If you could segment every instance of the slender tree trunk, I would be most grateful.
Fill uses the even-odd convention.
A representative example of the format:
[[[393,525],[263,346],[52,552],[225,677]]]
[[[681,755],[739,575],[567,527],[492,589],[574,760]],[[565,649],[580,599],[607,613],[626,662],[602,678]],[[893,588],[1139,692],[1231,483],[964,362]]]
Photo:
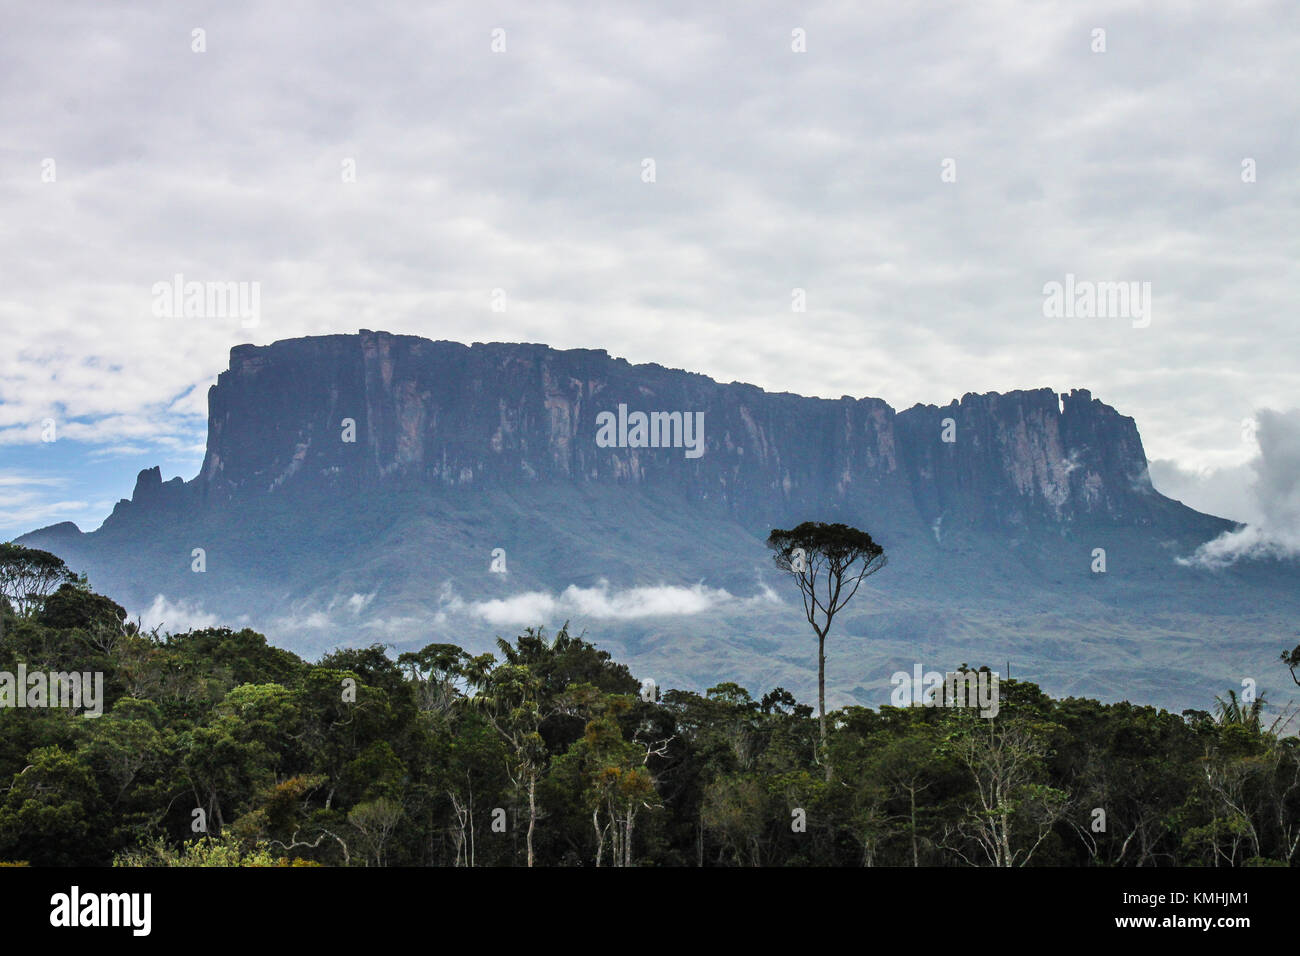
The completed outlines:
[[[827,734],[825,692],[825,656],[824,652],[825,638],[825,631],[818,631],[819,643],[818,662],[819,708],[819,724],[821,759],[824,763],[825,779],[829,784],[832,778],[832,770],[827,751]]]
[[[629,806],[626,823],[626,830],[624,848],[624,867],[631,867],[631,850],[634,827],[635,809]]]
[[[535,798],[536,774],[529,774],[529,824],[527,832],[527,866],[531,868],[534,864],[534,855],[533,838],[536,819],[536,802]]]
[[[464,849],[467,843],[464,813],[462,806],[454,792],[449,791],[448,795],[452,804],[457,824],[457,831],[453,833],[452,837],[456,853],[454,866],[458,867],[462,866]]]
[[[919,854],[916,827],[916,813],[915,788],[909,789],[910,805],[911,840],[912,844],[914,867],[919,867]]]
[[[819,632],[818,637],[819,642],[818,661],[819,711],[819,725],[821,745],[824,751],[827,736],[825,697],[825,661],[824,650],[825,634]]]
[[[622,824],[612,797],[607,800],[607,805],[611,821],[609,826],[611,841],[611,853],[612,865],[617,868],[622,866],[622,846],[621,842],[622,832]]]
[[[997,791],[997,807],[999,811],[1001,853],[1003,857],[1002,866],[1009,868],[1012,864],[1012,856],[1009,841],[1009,817],[1006,813],[1002,812],[1006,806],[1001,784],[999,784]]]

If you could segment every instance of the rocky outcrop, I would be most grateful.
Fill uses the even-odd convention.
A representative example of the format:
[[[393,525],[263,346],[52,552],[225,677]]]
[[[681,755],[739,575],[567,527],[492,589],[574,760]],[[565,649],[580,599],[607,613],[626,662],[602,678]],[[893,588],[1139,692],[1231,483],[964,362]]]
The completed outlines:
[[[1143,526],[1152,524],[1167,502],[1152,489],[1147,471],[1147,460],[1134,421],[1078,389],[1058,396],[1049,389],[969,395],[942,408],[918,405],[897,415],[908,476],[919,509],[927,521],[970,521],[997,526],[1020,526],[1039,521],[1066,523],[1091,520]]]
[[[1043,522],[1113,521],[1139,525],[1153,524],[1165,503],[1146,479],[1146,460],[1134,421],[1078,389],[1059,396],[1049,389],[966,396],[943,407],[918,405],[901,413],[875,398],[827,400],[777,393],[653,365],[632,365],[601,350],[555,350],[538,344],[464,344],[362,330],[361,334],[314,337],[232,349],[229,368],[211,390],[207,455],[191,491],[205,501],[223,501],[311,488],[355,493],[402,487],[459,489],[553,482],[632,484],[664,490],[724,508],[734,515],[792,513],[872,502],[874,511],[911,510],[924,525],[1014,527]],[[637,447],[632,433],[624,447],[601,447],[597,440],[599,414],[625,412],[704,413],[704,454],[692,458],[681,447]],[[134,501],[154,501],[162,481],[155,471],[141,476]]]

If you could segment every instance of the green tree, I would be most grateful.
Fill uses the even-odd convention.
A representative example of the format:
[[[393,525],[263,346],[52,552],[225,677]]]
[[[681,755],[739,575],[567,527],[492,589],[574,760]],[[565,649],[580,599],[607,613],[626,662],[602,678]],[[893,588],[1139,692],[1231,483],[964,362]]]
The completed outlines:
[[[944,744],[944,751],[968,770],[975,789],[975,799],[967,805],[951,836],[968,838],[989,865],[1000,867],[1025,866],[1069,810],[1069,793],[1051,785],[1046,760],[1049,755],[1048,726],[1023,717],[1005,716],[990,719],[959,711],[951,716],[955,726]],[[949,840],[946,845],[964,862],[975,864],[959,844]]]
[[[58,866],[97,861],[95,847],[103,843],[95,825],[100,816],[99,795],[92,772],[76,755],[55,747],[44,747],[31,752],[28,765],[15,774],[0,806],[0,857],[25,860],[37,866]]]
[[[60,558],[49,552],[6,542],[0,544],[0,596],[7,600],[19,617],[27,617],[40,609],[48,596],[65,583],[74,583],[79,580]]]
[[[470,678],[478,692],[471,701],[510,749],[512,757],[510,765],[512,781],[517,790],[525,794],[528,802],[528,825],[526,837],[526,858],[528,868],[535,865],[534,838],[538,814],[537,785],[549,761],[547,745],[541,733],[542,723],[557,710],[553,700],[545,699],[543,679],[526,663],[509,663],[510,659],[521,660],[521,655],[503,639],[498,639],[498,645],[508,662],[497,665],[490,654],[479,658],[472,668]],[[522,639],[541,639],[541,632],[529,628]]]
[[[827,735],[825,696],[825,642],[835,616],[852,600],[863,580],[884,568],[888,562],[883,548],[868,533],[846,525],[817,522],[805,522],[790,530],[772,529],[767,542],[779,569],[792,574],[801,593],[806,618],[816,634],[818,641],[818,682],[819,730],[822,748],[826,747]],[[831,766],[827,762],[826,773],[830,780]]]
[[[113,860],[114,867],[279,867],[315,865],[305,861],[276,857],[264,843],[247,844],[230,834],[219,838],[203,837],[188,842],[179,848],[173,848],[160,838],[147,841],[137,848],[118,853]]]
[[[611,862],[616,868],[633,866],[636,822],[641,810],[661,808],[649,763],[652,758],[664,756],[671,738],[655,738],[652,727],[642,723],[628,740],[619,719],[631,714],[635,699],[627,695],[604,695],[589,684],[569,689],[574,697],[583,699],[582,709],[591,714],[583,734],[557,762],[556,775],[562,779],[572,764],[570,789],[580,789],[585,797],[595,839],[595,865],[603,866],[605,845],[608,841]]]

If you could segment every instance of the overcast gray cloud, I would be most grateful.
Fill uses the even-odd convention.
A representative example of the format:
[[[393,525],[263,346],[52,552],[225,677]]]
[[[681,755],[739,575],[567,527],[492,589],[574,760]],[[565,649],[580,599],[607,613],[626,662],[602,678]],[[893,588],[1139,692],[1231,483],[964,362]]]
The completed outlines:
[[[1162,493],[1206,513],[1247,523],[1258,524],[1262,517],[1253,496],[1247,493],[1253,474],[1250,464],[1197,469],[1183,467],[1173,460],[1163,459],[1150,462],[1149,473],[1153,486]]]
[[[1138,420],[1159,488],[1183,475],[1220,474],[1215,510],[1244,520],[1260,516],[1239,475],[1256,448],[1239,433],[1256,408],[1292,408],[1300,339],[1291,313],[1300,292],[1295,66],[1300,60],[1300,13],[1294,3],[1072,3],[709,5],[673,2],[605,6],[544,1],[525,4],[112,4],[10,5],[0,37],[0,194],[7,227],[0,236],[0,475],[79,476],[75,488],[30,483],[0,517],[0,536],[87,513],[131,491],[122,475],[147,463],[190,478],[200,460],[207,391],[234,344],[367,328],[467,341],[503,340],[605,348],[614,354],[808,395],[878,395],[898,407],[994,389],[1084,387]],[[1151,283],[1150,326],[1121,317],[1045,318],[1043,286],[1066,277]],[[191,281],[260,283],[259,320],[156,316],[151,289],[179,273]],[[45,419],[83,456],[47,455],[39,449]],[[791,312],[792,289],[806,290],[807,312]],[[491,311],[493,289],[505,291],[506,311]],[[791,49],[794,30],[804,30],[806,53]]]

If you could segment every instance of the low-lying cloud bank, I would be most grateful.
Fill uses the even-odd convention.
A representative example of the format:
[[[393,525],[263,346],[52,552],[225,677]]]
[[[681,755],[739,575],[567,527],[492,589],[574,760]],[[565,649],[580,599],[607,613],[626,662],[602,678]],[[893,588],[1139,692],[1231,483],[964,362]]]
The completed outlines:
[[[773,590],[760,582],[758,592],[746,598],[699,583],[689,587],[666,585],[614,589],[604,580],[589,588],[571,585],[557,594],[533,590],[498,599],[468,602],[457,594],[449,581],[441,587],[433,615],[385,617],[364,614],[379,592],[338,594],[327,602],[297,601],[291,610],[264,623],[268,636],[287,630],[327,631],[344,628],[380,639],[403,639],[422,632],[431,624],[440,629],[454,618],[479,620],[495,627],[534,625],[556,626],[564,621],[627,620],[656,617],[684,617],[712,611],[737,611],[761,605],[774,606],[784,602]],[[230,621],[204,610],[200,604],[186,601],[173,602],[160,594],[139,616],[146,628],[160,627],[166,633],[181,633],[191,629],[221,626],[240,627],[250,624],[246,615]]]
[[[158,594],[149,607],[138,615],[140,622],[145,629],[159,628],[163,633],[182,633],[190,630],[221,626],[237,626],[246,619],[242,618],[238,621],[220,621],[215,614],[204,611],[200,605],[182,600],[173,604],[164,595]]]
[[[1191,556],[1177,559],[1179,564],[1221,569],[1240,560],[1296,557],[1300,555],[1300,410],[1283,412],[1262,408],[1256,415],[1255,438],[1259,446],[1259,455],[1249,464],[1254,477],[1250,490],[1257,517],[1243,526],[1202,545]]]
[[[463,608],[470,614],[494,625],[525,624],[562,618],[620,620],[660,616],[688,616],[719,609],[744,607],[757,603],[781,603],[775,593],[766,587],[752,598],[740,598],[723,589],[709,588],[701,583],[688,587],[666,585],[634,588],[611,592],[608,582],[602,581],[594,588],[584,588],[571,585],[557,595],[539,591],[525,592],[506,598],[466,604]]]

